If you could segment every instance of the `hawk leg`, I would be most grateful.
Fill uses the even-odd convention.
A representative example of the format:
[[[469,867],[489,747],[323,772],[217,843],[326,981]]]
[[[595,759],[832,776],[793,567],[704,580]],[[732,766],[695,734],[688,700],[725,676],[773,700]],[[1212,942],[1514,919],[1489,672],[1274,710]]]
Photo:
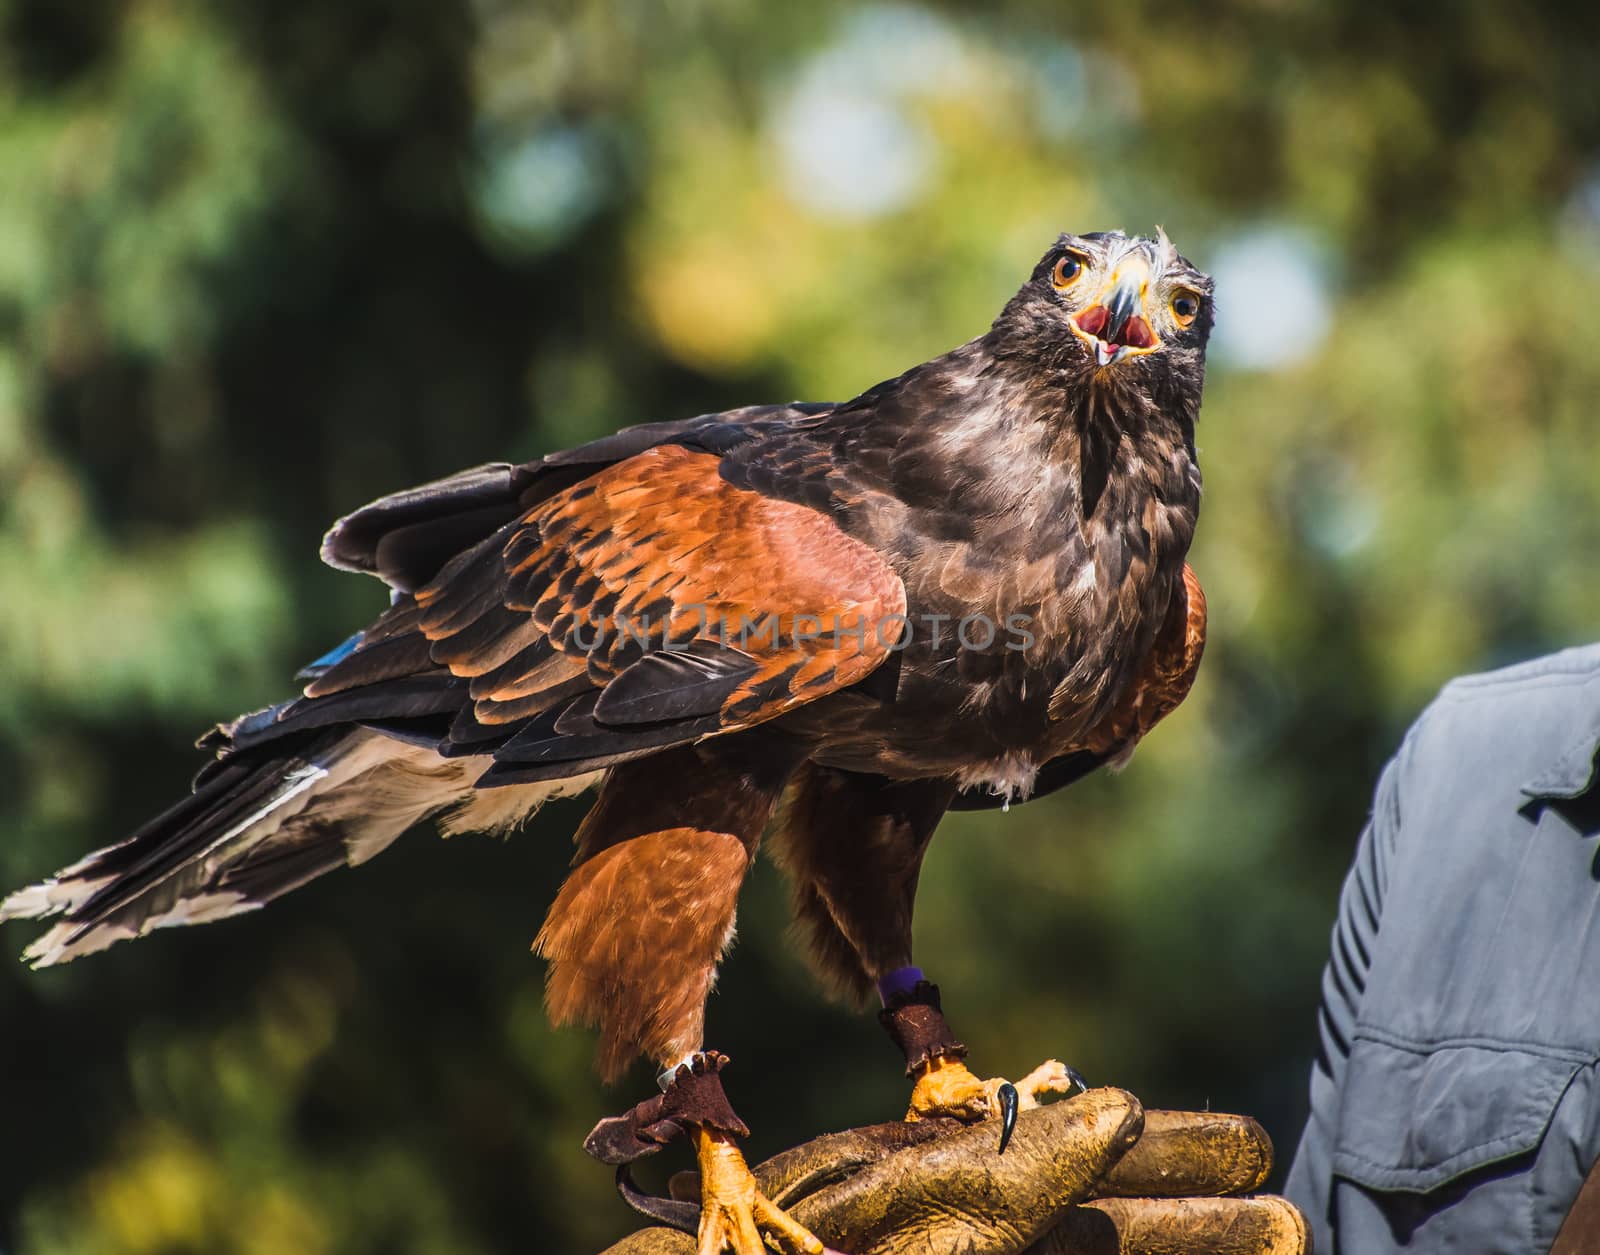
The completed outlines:
[[[776,835],[780,858],[795,883],[797,915],[817,969],[844,992],[865,1003],[875,986],[883,1007],[879,1019],[901,1049],[914,1086],[908,1119],[950,1116],[969,1122],[1001,1116],[1001,1150],[1007,1144],[1018,1110],[1036,1105],[1042,1097],[1083,1085],[1072,1070],[1052,1060],[1014,1084],[1002,1078],[980,1080],[962,1062],[967,1048],[953,1035],[940,1010],[938,989],[912,963],[912,905],[925,846],[956,790],[954,782],[933,780],[900,782],[808,764],[794,778],[783,822]]]
[[[716,1052],[698,1052],[663,1076],[663,1093],[640,1103],[626,1114],[600,1121],[585,1142],[585,1151],[605,1162],[619,1165],[617,1188],[627,1202],[646,1216],[698,1235],[698,1255],[766,1255],[768,1244],[787,1255],[827,1255],[822,1242],[761,1193],[735,1140],[748,1135],[747,1127],[733,1111],[722,1088],[720,1072],[729,1060]],[[695,1148],[699,1168],[702,1197],[697,1216],[694,1205],[644,1195],[634,1186],[627,1167],[633,1160],[655,1152],[678,1136],[686,1136]]]
[[[998,1115],[1001,1119],[1000,1152],[1006,1150],[1019,1112],[1039,1105],[1046,1096],[1087,1088],[1079,1073],[1056,1060],[1048,1060],[1015,1083],[1003,1078],[980,1079],[962,1062],[968,1049],[955,1038],[942,1014],[938,987],[922,978],[921,969],[903,968],[878,982],[885,1004],[879,1019],[905,1056],[907,1075],[915,1080],[906,1119],[912,1121],[934,1117],[952,1117],[972,1123]]]

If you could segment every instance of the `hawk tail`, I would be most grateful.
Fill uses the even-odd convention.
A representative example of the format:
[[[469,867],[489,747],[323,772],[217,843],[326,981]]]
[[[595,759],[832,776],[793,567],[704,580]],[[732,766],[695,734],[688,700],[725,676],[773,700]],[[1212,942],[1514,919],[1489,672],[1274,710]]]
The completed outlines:
[[[126,838],[0,901],[0,920],[55,918],[55,924],[23,953],[36,968],[62,963],[163,927],[209,922],[257,908],[335,868],[367,861],[422,818],[452,809],[447,831],[509,827],[520,822],[550,795],[574,791],[589,780],[553,782],[536,791],[526,785],[515,798],[475,792],[471,783],[485,764],[468,759],[445,760],[430,751],[372,731],[347,727],[283,748],[270,756],[239,754],[208,767],[191,794]]]

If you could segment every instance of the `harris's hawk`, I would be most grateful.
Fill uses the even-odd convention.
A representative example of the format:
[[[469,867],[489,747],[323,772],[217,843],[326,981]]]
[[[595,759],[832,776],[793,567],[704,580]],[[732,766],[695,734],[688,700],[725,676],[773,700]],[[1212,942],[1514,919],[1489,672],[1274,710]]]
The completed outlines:
[[[54,918],[25,956],[40,966],[62,962],[165,926],[210,921],[255,908],[333,868],[365,861],[428,815],[449,831],[512,828],[550,797],[599,786],[577,834],[578,856],[538,935],[552,1019],[598,1024],[600,1071],[612,1078],[641,1053],[664,1067],[662,1094],[595,1128],[590,1153],[621,1164],[687,1132],[703,1167],[702,1249],[759,1250],[758,1230],[797,1250],[821,1247],[755,1190],[733,1139],[745,1131],[720,1089],[721,1056],[703,1049],[704,1002],[733,929],[737,893],[769,822],[818,971],[856,998],[877,994],[915,1081],[911,1112],[980,1118],[1016,1102],[1017,1088],[971,1074],[910,949],[913,898],[925,847],[945,810],[1021,800],[1123,759],[1191,686],[1204,638],[1204,598],[1186,560],[1201,496],[1195,444],[1213,285],[1166,240],[1100,233],[1059,238],[984,335],[840,404],[765,405],[636,427],[526,465],[490,464],[380,500],[336,523],[322,549],[331,565],[382,577],[394,601],[374,623],[308,669],[303,695],[219,727],[200,742],[211,754],[188,796],[132,835],[0,903],[0,918]],[[1024,1097],[1067,1086],[1068,1070],[1051,1063],[1020,1084]]]

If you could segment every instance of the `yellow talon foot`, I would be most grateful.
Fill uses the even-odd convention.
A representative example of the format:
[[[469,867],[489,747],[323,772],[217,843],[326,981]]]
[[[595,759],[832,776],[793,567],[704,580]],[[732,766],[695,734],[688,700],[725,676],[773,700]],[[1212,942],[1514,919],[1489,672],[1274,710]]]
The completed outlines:
[[[1086,1085],[1078,1074],[1058,1060],[1050,1059],[1039,1065],[1015,1083],[1020,1099],[1020,1105],[1023,1110],[1038,1106],[1046,1096],[1069,1094],[1073,1088],[1086,1089]]]
[[[697,1255],[768,1255],[763,1236],[784,1255],[826,1255],[827,1250],[821,1241],[761,1194],[739,1148],[727,1135],[697,1127],[691,1130],[701,1173],[702,1210],[699,1224]]]
[[[914,1086],[906,1119],[912,1121],[934,1117],[952,1117],[971,1123],[989,1118],[1000,1113],[998,1091],[1009,1082],[1004,1078],[979,1079],[959,1060],[940,1056],[933,1059],[918,1075]],[[1047,1095],[1068,1093],[1078,1081],[1075,1073],[1057,1060],[1048,1060],[1015,1083],[1019,1110],[1037,1107]]]

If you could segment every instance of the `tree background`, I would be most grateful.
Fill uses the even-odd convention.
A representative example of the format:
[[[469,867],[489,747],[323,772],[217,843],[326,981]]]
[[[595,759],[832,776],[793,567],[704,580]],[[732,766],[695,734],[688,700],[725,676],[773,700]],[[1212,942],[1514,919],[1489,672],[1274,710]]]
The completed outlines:
[[[1600,284],[1600,8],[1561,4],[1235,0],[1205,5],[909,4],[455,0],[0,0],[0,886],[19,886],[126,832],[182,789],[199,730],[285,694],[287,676],[380,608],[380,586],[318,566],[315,546],[328,521],[374,496],[487,459],[525,459],[621,425],[763,400],[841,398],[980,332],[1059,230],[1165,226],[1185,253],[1220,277],[1220,324],[1200,435],[1207,497],[1193,559],[1210,593],[1212,639],[1195,693],[1123,773],[1007,813],[950,819],[928,862],[919,908],[919,947],[981,1069],[1018,1073],[1050,1053],[1158,1104],[1244,1109],[1265,1120],[1286,1161],[1303,1118],[1318,976],[1337,893],[1381,760],[1445,678],[1595,637],[1600,620],[1593,315]],[[530,940],[564,870],[577,804],[561,803],[511,842],[412,835],[358,874],[336,873],[260,914],[203,930],[169,932],[56,972],[0,971],[0,1251],[56,1253],[588,1251],[631,1226],[604,1170],[577,1149],[590,1123],[650,1092],[646,1069],[609,1093],[592,1078],[586,1035],[547,1029]],[[906,1098],[895,1056],[872,1019],[825,1005],[794,954],[781,879],[758,867],[709,1021],[758,1156],[825,1129],[895,1116]]]

